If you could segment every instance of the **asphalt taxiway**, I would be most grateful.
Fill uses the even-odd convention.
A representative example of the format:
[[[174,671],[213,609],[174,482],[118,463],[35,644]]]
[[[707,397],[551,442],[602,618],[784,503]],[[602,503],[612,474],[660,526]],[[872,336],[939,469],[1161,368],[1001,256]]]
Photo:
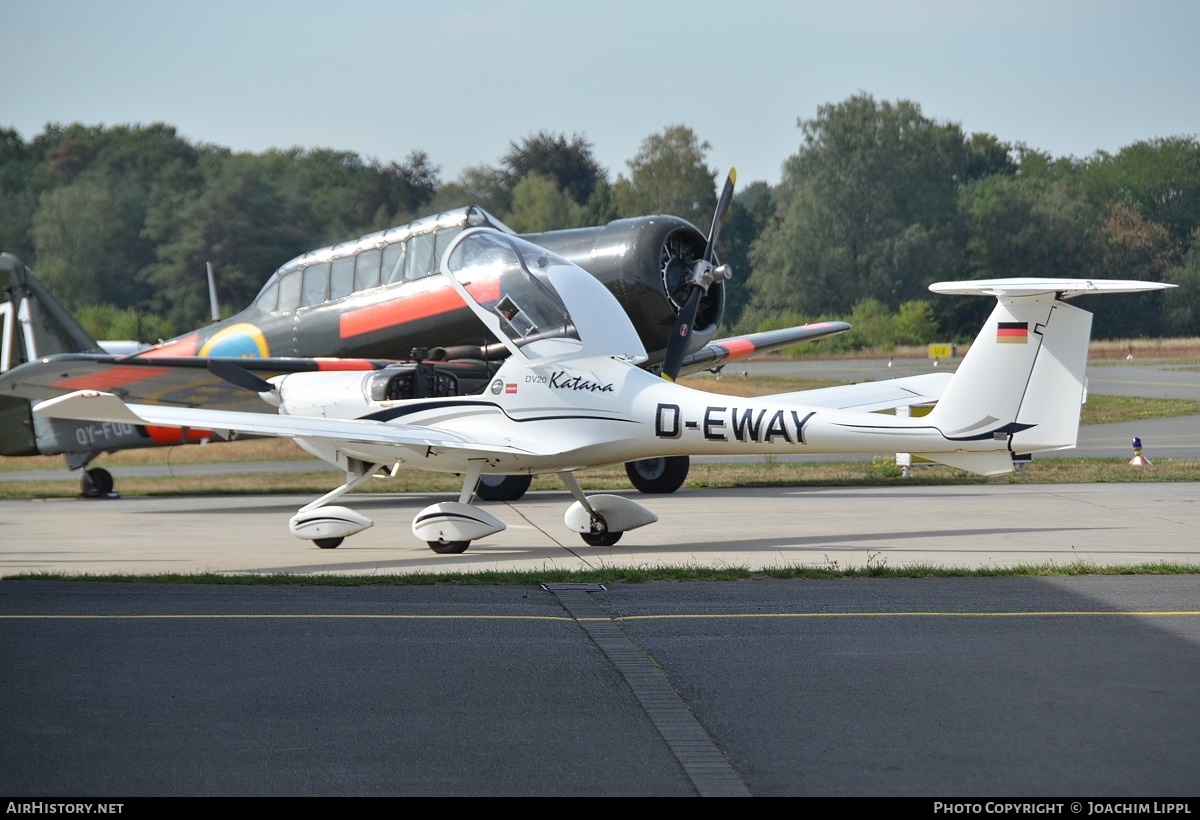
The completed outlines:
[[[137,815],[139,796],[906,796],[908,809],[935,816],[934,800],[1042,806],[1009,811],[1090,814],[1089,804],[1136,801],[1200,812],[1200,721],[1194,707],[1200,679],[1200,576],[1163,576],[785,580],[585,585],[238,586],[0,581],[0,792],[7,805],[100,799]]]

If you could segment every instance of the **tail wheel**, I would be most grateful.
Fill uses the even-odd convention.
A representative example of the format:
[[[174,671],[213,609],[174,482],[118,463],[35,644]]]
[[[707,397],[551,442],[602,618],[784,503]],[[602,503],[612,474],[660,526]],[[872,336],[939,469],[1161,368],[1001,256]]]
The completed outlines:
[[[640,492],[648,494],[671,494],[681,487],[686,478],[690,468],[690,460],[688,456],[676,456],[648,459],[626,463],[626,473],[634,487]]]

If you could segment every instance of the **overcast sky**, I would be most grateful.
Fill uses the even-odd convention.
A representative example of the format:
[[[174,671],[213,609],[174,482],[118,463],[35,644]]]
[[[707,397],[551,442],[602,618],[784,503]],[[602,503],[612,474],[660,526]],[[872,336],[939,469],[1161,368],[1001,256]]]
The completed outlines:
[[[736,165],[740,181],[778,182],[781,164],[801,144],[796,118],[814,118],[818,107],[865,91],[880,100],[912,99],[928,117],[1060,155],[1082,157],[1160,136],[1200,134],[1200,2],[1193,0],[896,1],[636,0],[542,0],[427,2],[368,0],[257,2],[253,0],[0,0],[0,30],[5,36],[0,77],[0,122],[30,140],[49,122],[101,125],[169,123],[186,139],[252,152],[296,146],[349,150],[371,159],[403,161],[411,150],[424,150],[448,182],[468,165],[495,164],[511,142],[542,129],[585,136],[614,180],[648,135],[683,122],[712,145],[706,159],[719,176]]]

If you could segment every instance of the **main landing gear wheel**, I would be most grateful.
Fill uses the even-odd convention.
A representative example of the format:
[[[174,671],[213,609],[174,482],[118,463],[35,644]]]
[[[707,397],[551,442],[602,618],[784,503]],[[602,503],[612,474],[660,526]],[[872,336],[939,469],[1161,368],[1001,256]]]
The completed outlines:
[[[638,491],[648,494],[669,494],[675,492],[685,482],[690,466],[689,456],[676,456],[640,460],[626,463],[625,467],[627,475],[633,485]]]
[[[623,533],[622,531],[610,531],[604,517],[595,512],[591,520],[591,532],[581,533],[581,537],[589,546],[611,546],[619,541]]]
[[[581,536],[585,543],[591,546],[611,546],[619,541],[623,533],[606,531],[602,533],[583,533]]]
[[[112,475],[105,468],[91,468],[83,471],[80,482],[82,496],[86,498],[105,498],[113,491],[114,483]]]
[[[318,538],[313,540],[313,542],[319,549],[335,549],[343,542],[344,538],[340,537],[333,537],[331,538]]]
[[[521,498],[526,492],[531,484],[532,475],[485,475],[480,478],[476,491],[476,496],[485,501],[515,501]]]
[[[464,552],[469,548],[470,541],[451,541],[449,542],[427,542],[430,549],[437,554],[459,554]]]

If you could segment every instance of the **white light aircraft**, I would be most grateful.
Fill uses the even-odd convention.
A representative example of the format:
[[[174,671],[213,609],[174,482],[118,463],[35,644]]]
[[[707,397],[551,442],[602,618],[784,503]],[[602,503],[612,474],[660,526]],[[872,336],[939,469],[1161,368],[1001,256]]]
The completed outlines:
[[[266,380],[226,362],[209,364],[215,374],[259,393],[279,414],[127,404],[114,392],[83,390],[41,402],[35,412],[55,418],[209,429],[226,438],[241,433],[294,438],[305,450],[346,470],[346,483],[302,508],[290,521],[291,534],[327,549],[373,524],[365,515],[328,503],[382,471],[412,468],[462,475],[459,500],[438,502],[420,511],[412,523],[412,533],[438,553],[462,553],[472,542],[504,530],[504,522],[472,503],[481,476],[557,473],[576,500],[565,513],[565,525],[592,545],[613,545],[625,532],[657,521],[655,513],[620,495],[583,493],[573,473],[581,468],[681,455],[790,454],[905,452],[987,476],[1012,471],[1013,455],[1074,447],[1086,388],[1084,374],[1092,315],[1063,301],[1076,295],[1154,290],[1170,286],[1137,281],[1015,279],[935,284],[935,293],[992,295],[998,303],[955,374],[939,374],[754,398],[737,398],[699,391],[638,368],[647,355],[637,333],[613,295],[582,269],[541,247],[488,227],[464,231],[444,252],[440,270],[478,318],[512,352],[482,395],[387,400],[389,372],[328,371],[291,373]],[[931,414],[916,419],[876,411],[936,400]]]

